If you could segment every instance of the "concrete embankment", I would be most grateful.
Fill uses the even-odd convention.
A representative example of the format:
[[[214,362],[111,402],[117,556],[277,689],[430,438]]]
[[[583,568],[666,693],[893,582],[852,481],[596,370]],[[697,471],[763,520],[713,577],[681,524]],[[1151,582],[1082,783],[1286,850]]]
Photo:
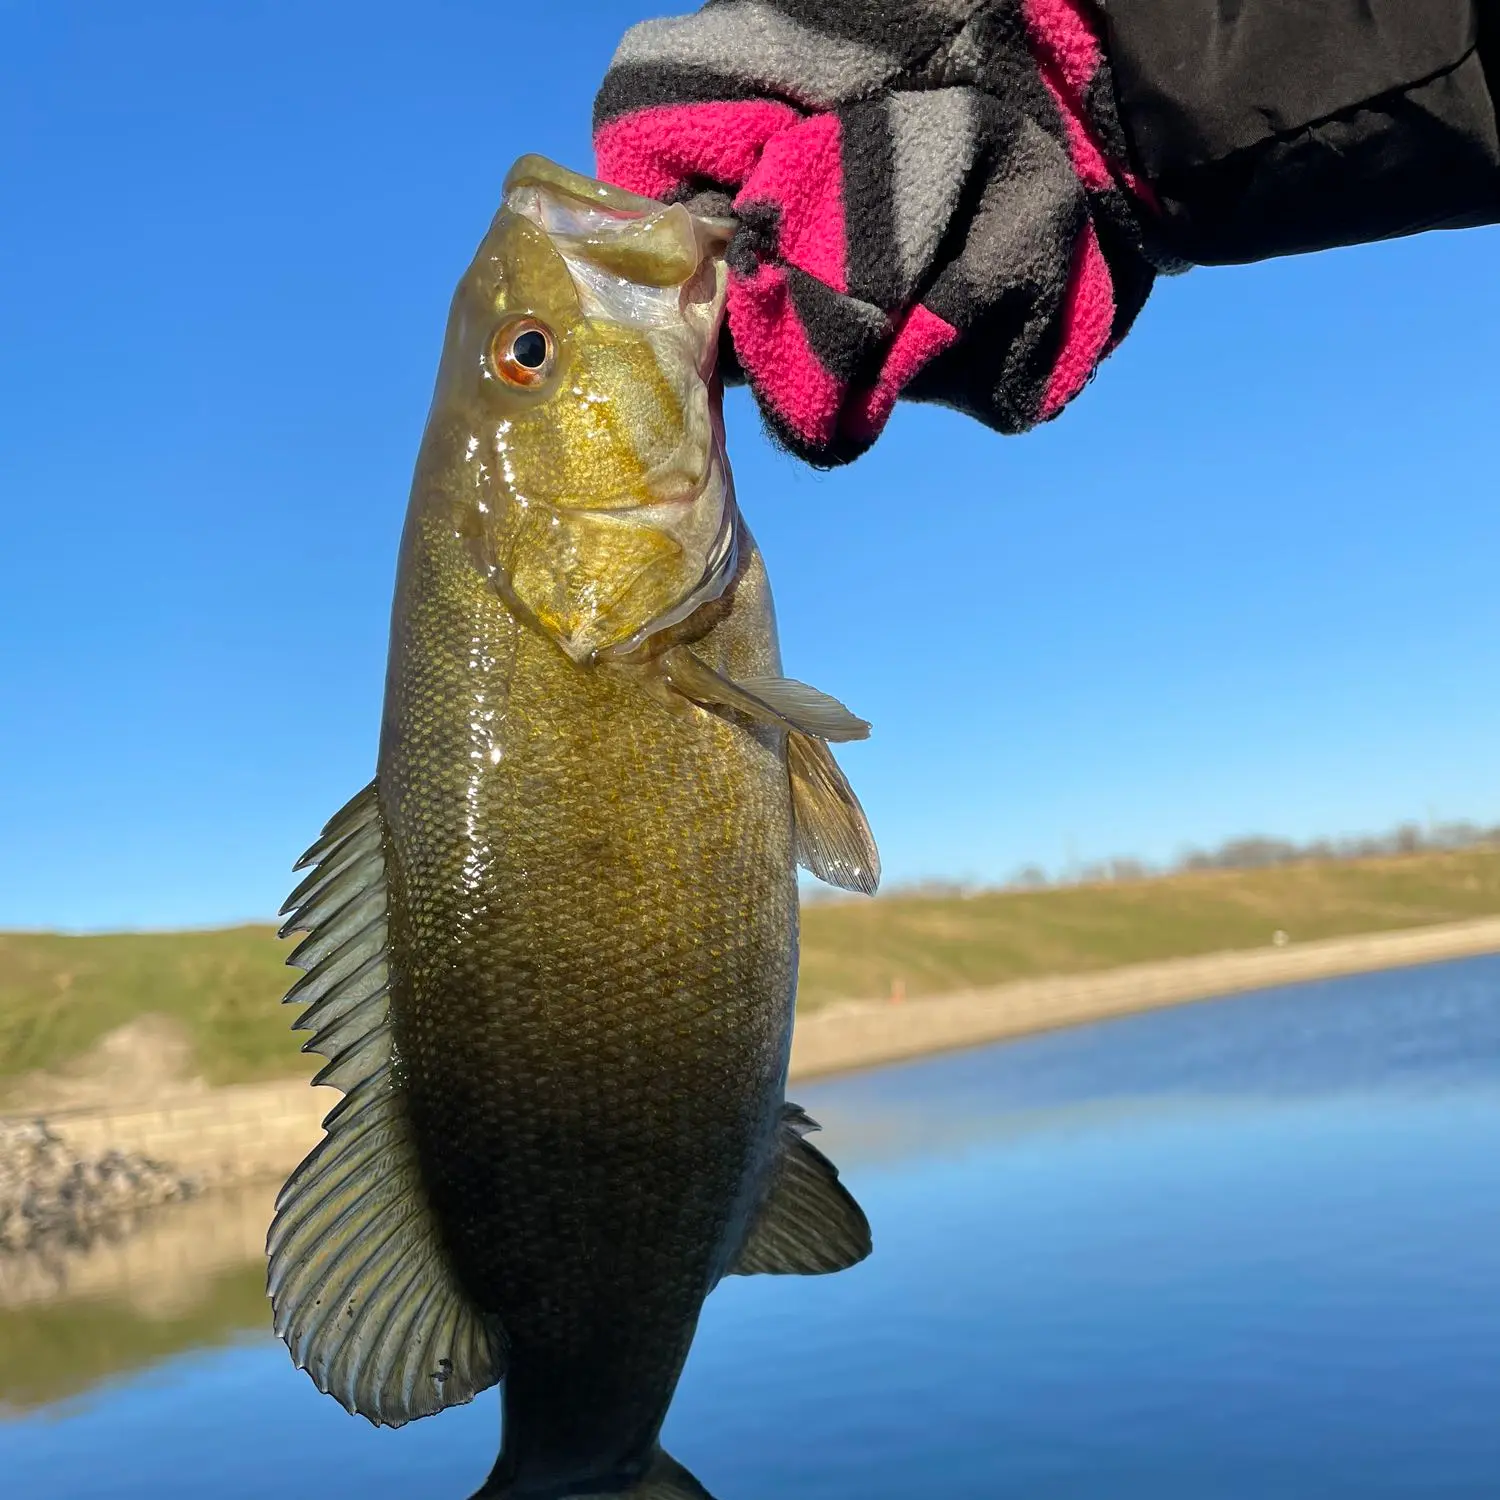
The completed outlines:
[[[1143,964],[1096,973],[1026,980],[988,988],[914,1000],[846,1002],[818,1010],[798,1021],[791,1073],[797,1078],[857,1069],[1172,1005],[1280,985],[1500,952],[1500,917],[1439,926]],[[203,1188],[284,1176],[319,1138],[320,1121],[339,1097],[334,1091],[290,1080],[185,1094],[127,1108],[46,1112],[47,1125],[77,1156],[95,1158],[113,1150],[168,1164]]]
[[[111,1152],[168,1164],[201,1190],[286,1175],[319,1138],[321,1120],[342,1096],[330,1088],[312,1088],[301,1080],[279,1081],[192,1092],[113,1109],[82,1109],[44,1112],[48,1128],[75,1156],[94,1161]]]

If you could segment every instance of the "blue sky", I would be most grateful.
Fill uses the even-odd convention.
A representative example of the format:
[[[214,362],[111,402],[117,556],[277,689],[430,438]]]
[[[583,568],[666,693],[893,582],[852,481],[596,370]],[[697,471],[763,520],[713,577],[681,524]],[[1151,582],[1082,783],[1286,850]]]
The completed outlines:
[[[451,288],[495,208],[506,167],[529,149],[587,167],[590,96],[636,4],[243,0],[232,7],[173,0],[0,0],[0,500],[7,529],[0,600],[0,926],[169,926],[259,918],[279,905],[293,857],[372,770],[395,547]],[[1482,229],[1237,269],[1202,269],[1161,285],[1131,339],[1057,423],[1006,441],[942,410],[902,409],[875,450],[847,471],[821,476],[770,449],[742,393],[728,415],[740,497],[773,571],[788,671],[842,697],[876,725],[871,742],[841,752],[881,841],[889,880],[1003,877],[1028,861],[1053,869],[1117,853],[1157,859],[1244,832],[1335,836],[1428,817],[1500,821],[1496,455],[1500,385],[1500,232]]]

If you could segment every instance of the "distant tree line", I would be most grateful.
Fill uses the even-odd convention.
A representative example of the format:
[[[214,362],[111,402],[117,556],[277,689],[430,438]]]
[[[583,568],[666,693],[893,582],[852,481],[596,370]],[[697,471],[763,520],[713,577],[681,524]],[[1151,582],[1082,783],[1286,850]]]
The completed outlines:
[[[1500,845],[1500,826],[1487,827],[1467,820],[1427,825],[1407,822],[1384,834],[1336,838],[1321,838],[1304,843],[1258,835],[1237,837],[1208,850],[1189,848],[1170,864],[1154,864],[1132,857],[1113,857],[1085,864],[1055,878],[1036,865],[1027,865],[1006,882],[1009,888],[1034,889],[1062,885],[1135,881],[1170,874],[1204,871],[1260,869],[1312,861],[1345,861]]]
[[[1113,857],[1076,866],[1055,875],[1032,863],[1021,868],[999,887],[963,880],[931,879],[888,887],[885,894],[939,898],[971,897],[986,889],[1034,890],[1093,884],[1138,881],[1167,875],[1218,870],[1253,870],[1313,861],[1347,861],[1500,845],[1500,825],[1487,827],[1467,820],[1423,825],[1407,822],[1384,834],[1313,840],[1305,843],[1259,835],[1234,838],[1208,850],[1188,848],[1174,862],[1157,864],[1129,856]],[[802,890],[803,901],[818,902],[845,899],[842,894],[808,882]]]

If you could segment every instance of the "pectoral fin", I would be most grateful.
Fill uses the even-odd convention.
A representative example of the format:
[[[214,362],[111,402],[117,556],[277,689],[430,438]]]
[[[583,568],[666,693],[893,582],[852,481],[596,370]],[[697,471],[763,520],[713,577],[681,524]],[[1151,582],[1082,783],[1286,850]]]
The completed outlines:
[[[267,1243],[274,1329],[319,1389],[375,1424],[394,1426],[468,1400],[501,1377],[503,1340],[499,1325],[472,1305],[453,1276],[422,1189],[416,1152],[392,1067],[383,830],[373,786],[337,814],[302,863],[316,866],[286,905],[292,912],[283,930],[309,933],[288,961],[307,970],[286,999],[309,1005],[295,1024],[314,1033],[305,1047],[330,1059],[317,1080],[339,1087],[346,1095],[324,1120],[325,1138],[293,1173],[280,1194]]]
[[[880,876],[879,854],[862,807],[825,741],[796,731],[788,735],[787,754],[792,793],[797,862],[821,880],[846,890],[875,894]]]
[[[870,726],[837,700],[801,682],[786,678],[758,677],[730,680],[708,666],[685,647],[679,646],[662,654],[660,666],[669,684],[683,696],[699,704],[727,707],[759,722],[833,741],[859,740],[868,737]]]
[[[731,1274],[822,1274],[844,1269],[864,1259],[871,1251],[870,1229],[864,1213],[838,1179],[837,1168],[803,1137],[818,1126],[797,1105],[785,1104],[780,1129],[780,1151],[769,1192],[734,1265]]]

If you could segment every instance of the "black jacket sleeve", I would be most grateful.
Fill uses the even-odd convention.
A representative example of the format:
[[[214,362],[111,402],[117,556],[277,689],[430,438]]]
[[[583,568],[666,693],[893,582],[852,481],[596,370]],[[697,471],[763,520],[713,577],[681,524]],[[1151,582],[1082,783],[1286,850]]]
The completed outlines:
[[[1100,0],[1121,120],[1138,169],[1155,190],[1166,251],[1191,262],[1228,264],[1429,230],[1500,221],[1500,151],[1493,89],[1500,86],[1500,0]]]

